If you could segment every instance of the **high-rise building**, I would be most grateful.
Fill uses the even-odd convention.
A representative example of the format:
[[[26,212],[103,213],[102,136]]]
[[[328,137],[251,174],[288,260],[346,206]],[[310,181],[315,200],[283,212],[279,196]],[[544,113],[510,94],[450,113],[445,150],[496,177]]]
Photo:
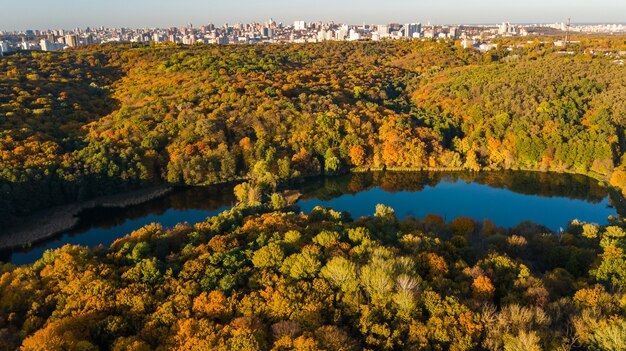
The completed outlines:
[[[318,30],[317,36],[317,40],[320,41],[325,41],[326,39],[326,32],[324,30],[320,30],[319,32]]]
[[[344,24],[339,29],[335,34],[336,34],[336,40],[342,41],[345,40],[349,33],[349,26]]]
[[[46,39],[41,39],[40,42],[40,46],[42,51],[50,51],[49,48],[51,42]]]
[[[389,37],[389,26],[387,25],[378,25],[377,28],[377,32],[381,38]]]
[[[307,29],[306,22],[304,21],[295,21],[294,24],[294,30],[298,31],[299,30],[305,30]]]
[[[325,34],[326,34],[325,36],[325,40],[333,40],[335,37],[335,35],[333,31],[331,30],[327,30]]]
[[[3,41],[0,41],[0,55],[2,56],[9,51],[7,42]]]
[[[349,33],[349,39],[347,40],[354,41],[361,39],[361,37],[359,33],[356,30],[352,29],[351,29]]]
[[[503,22],[502,24],[498,26],[498,33],[501,35],[511,34],[514,32],[514,28],[511,24],[507,22]]]
[[[217,38],[216,37],[217,44],[224,45],[230,44],[229,43],[230,41],[228,37],[229,36],[223,35]]]
[[[474,48],[475,41],[473,39],[467,38],[463,40],[462,40],[461,44],[464,49]]]
[[[69,34],[65,36],[65,42],[68,46],[72,47],[76,47],[80,45],[80,41],[78,36],[77,35],[73,35]]]
[[[183,38],[183,44],[186,45],[192,45],[196,42],[196,38],[195,35],[191,34],[192,35],[185,35]]]
[[[421,24],[419,23],[411,23],[409,24],[405,24],[404,29],[404,36],[409,38],[418,37],[421,31]]]
[[[458,28],[456,27],[451,27],[449,30],[449,38],[453,39],[457,38],[458,34]]]
[[[47,39],[41,39],[40,42],[40,46],[42,51],[54,51],[63,49],[65,47],[64,44],[58,43],[53,42]]]

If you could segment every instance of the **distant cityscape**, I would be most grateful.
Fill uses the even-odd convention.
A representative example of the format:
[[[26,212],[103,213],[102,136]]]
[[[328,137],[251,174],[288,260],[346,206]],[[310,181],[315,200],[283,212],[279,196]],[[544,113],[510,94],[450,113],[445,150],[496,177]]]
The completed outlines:
[[[626,33],[626,24],[585,24],[571,25],[567,23],[543,24],[513,24],[505,22],[497,25],[436,25],[416,23],[398,24],[400,23],[348,25],[348,24],[296,21],[291,24],[278,23],[271,19],[265,23],[233,24],[225,24],[221,26],[210,24],[194,27],[191,23],[183,27],[134,29],[124,28],[78,28],[71,30],[60,29],[50,30],[0,31],[0,54],[26,50],[57,51],[74,47],[113,42],[142,43],[156,43],[171,42],[185,45],[202,44],[218,44],[309,43],[328,41],[390,40],[427,39],[461,40],[463,47],[486,51],[498,46],[491,41],[501,37],[524,36],[536,36],[550,34],[575,33],[592,33],[615,34]]]

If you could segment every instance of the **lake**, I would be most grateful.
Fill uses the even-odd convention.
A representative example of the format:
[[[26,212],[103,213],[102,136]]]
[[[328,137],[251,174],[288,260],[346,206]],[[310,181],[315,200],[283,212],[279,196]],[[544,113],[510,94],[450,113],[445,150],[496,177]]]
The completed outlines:
[[[353,218],[373,214],[376,204],[380,203],[393,207],[399,219],[409,216],[421,218],[428,214],[439,214],[448,222],[459,216],[469,217],[479,221],[490,218],[497,226],[512,227],[526,220],[541,224],[555,232],[565,228],[570,220],[575,219],[605,225],[609,216],[617,215],[607,189],[599,185],[596,180],[578,175],[531,172],[371,172],[309,179],[289,187],[303,194],[297,204],[307,213],[316,206],[331,207],[336,210],[350,212]],[[82,212],[78,227],[54,238],[36,243],[27,248],[8,250],[0,253],[0,260],[17,264],[31,263],[40,258],[45,250],[58,248],[68,243],[93,247],[101,244],[108,246],[115,240],[149,223],[157,222],[168,228],[182,222],[196,223],[230,208],[235,202],[231,186],[192,187],[177,189],[161,197],[142,204],[122,209],[94,209]]]

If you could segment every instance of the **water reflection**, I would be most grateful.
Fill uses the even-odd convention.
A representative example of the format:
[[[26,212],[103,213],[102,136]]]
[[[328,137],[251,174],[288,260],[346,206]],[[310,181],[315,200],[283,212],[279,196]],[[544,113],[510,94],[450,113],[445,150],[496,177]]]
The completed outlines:
[[[615,215],[616,211],[610,203],[607,190],[590,178],[578,176],[524,172],[471,173],[361,173],[347,177],[322,179],[304,186],[300,207],[306,212],[319,205],[330,207],[340,211],[348,211],[355,217],[372,214],[377,202],[393,207],[400,218],[411,216],[420,218],[432,213],[440,215],[449,221],[459,216],[471,217],[476,220],[491,219],[497,226],[512,227],[526,220],[542,224],[553,231],[558,231],[574,218],[589,222],[606,223],[608,216]]]
[[[454,183],[458,181],[487,185],[493,188],[506,189],[516,193],[544,197],[561,197],[582,200],[592,203],[598,203],[607,198],[609,192],[594,179],[580,175],[533,172],[510,171],[508,172],[375,172],[360,173],[330,178],[317,178],[308,182],[301,187],[304,198],[317,198],[323,200],[329,200],[344,194],[354,194],[376,187],[391,193],[402,191],[413,192],[420,192],[426,187],[436,187],[440,182]]]
[[[309,179],[291,187],[303,195],[298,203],[305,213],[317,205],[327,206],[343,211],[350,211],[354,217],[372,214],[377,203],[383,203],[394,207],[399,217],[409,216],[422,217],[429,213],[439,214],[450,220],[458,216],[465,216],[480,220],[488,218],[500,226],[513,226],[524,220],[530,220],[544,225],[556,231],[570,220],[576,218],[590,222],[605,223],[608,216],[617,214],[610,202],[607,191],[593,179],[577,175],[528,172],[485,172],[477,173],[455,172],[373,172],[344,175],[339,177]],[[49,240],[36,243],[29,248],[14,250],[0,254],[0,260],[20,264],[32,262],[39,258],[45,250],[57,248],[65,244],[78,244],[92,247],[102,244],[108,247],[114,240],[150,223],[157,222],[168,228],[180,222],[196,223],[231,207],[235,200],[233,194],[232,185],[224,186],[180,188],[162,197],[143,204],[121,209],[95,209],[84,212],[77,228]]]

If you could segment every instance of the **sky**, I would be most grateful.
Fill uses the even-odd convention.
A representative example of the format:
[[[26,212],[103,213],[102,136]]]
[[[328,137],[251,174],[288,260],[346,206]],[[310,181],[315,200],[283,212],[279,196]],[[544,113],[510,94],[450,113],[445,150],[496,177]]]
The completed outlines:
[[[311,21],[316,20],[355,24],[430,22],[434,24],[481,24],[506,22],[519,23],[544,23],[565,22],[570,16],[573,23],[626,23],[626,0],[477,0],[473,1],[463,0],[305,0],[156,0],[0,0],[0,30],[53,29],[70,29],[78,27],[128,27],[133,28],[183,26],[189,23],[198,26],[209,23],[219,24],[232,23],[264,22],[272,18],[278,22],[291,23],[295,20]]]

